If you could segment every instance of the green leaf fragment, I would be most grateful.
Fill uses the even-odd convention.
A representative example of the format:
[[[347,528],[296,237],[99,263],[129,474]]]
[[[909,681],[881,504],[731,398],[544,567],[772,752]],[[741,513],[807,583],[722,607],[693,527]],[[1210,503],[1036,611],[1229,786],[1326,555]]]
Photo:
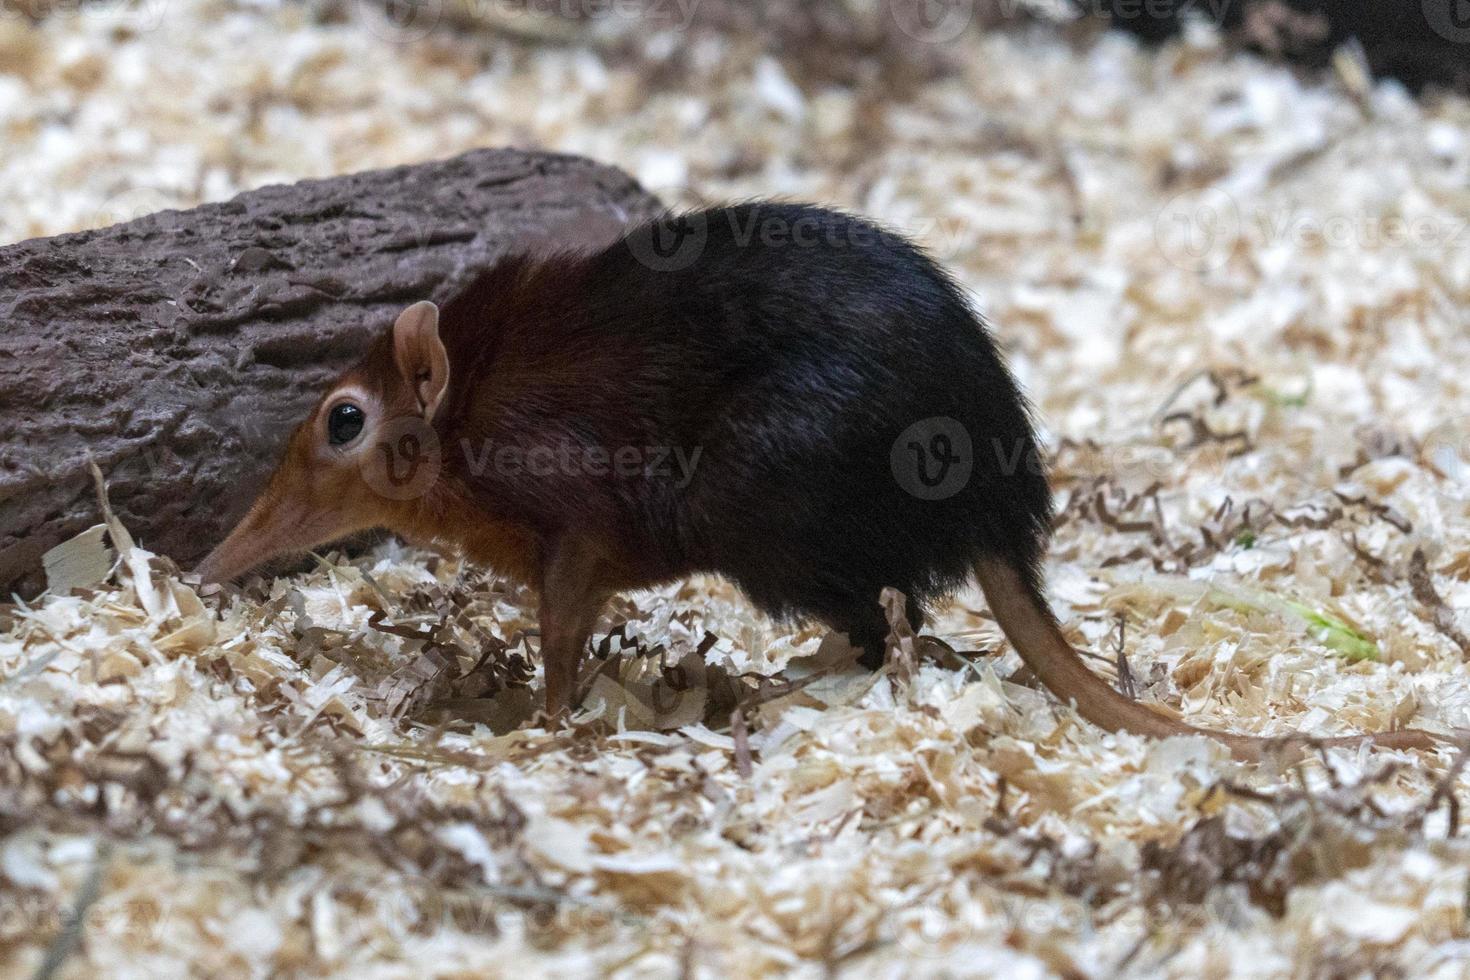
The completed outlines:
[[[1252,590],[1235,589],[1214,585],[1209,588],[1206,594],[1207,601],[1218,607],[1232,609],[1238,612],[1263,612],[1301,620],[1312,637],[1320,641],[1336,653],[1351,661],[1381,660],[1381,652],[1374,640],[1330,613],[1312,608],[1298,601]]]
[[[1379,661],[1381,654],[1375,642],[1345,622],[1326,612],[1312,609],[1302,604],[1289,600],[1282,600],[1285,605],[1307,621],[1309,633],[1339,654],[1353,661]]]

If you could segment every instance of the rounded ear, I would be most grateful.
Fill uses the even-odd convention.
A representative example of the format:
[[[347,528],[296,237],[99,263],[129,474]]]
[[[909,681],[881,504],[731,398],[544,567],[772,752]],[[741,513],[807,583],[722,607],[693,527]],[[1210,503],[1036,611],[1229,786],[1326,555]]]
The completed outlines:
[[[449,380],[449,363],[446,350],[439,336],[439,308],[434,303],[425,301],[410,306],[397,318],[393,330],[393,346],[395,363],[404,381],[415,394],[423,417],[431,421],[445,395]]]

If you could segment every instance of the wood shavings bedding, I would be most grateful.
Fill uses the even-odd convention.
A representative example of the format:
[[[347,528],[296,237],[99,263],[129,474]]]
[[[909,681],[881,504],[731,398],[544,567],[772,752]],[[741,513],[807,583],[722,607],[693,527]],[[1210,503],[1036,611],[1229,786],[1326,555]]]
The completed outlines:
[[[969,664],[928,645],[908,682],[854,672],[819,631],[774,628],[717,579],[684,582],[610,606],[581,729],[555,735],[533,726],[532,599],[446,560],[388,544],[367,557],[207,599],[114,528],[105,582],[91,538],[54,557],[60,593],[0,614],[0,973],[98,975],[829,975],[1459,975],[1465,954],[1470,859],[1454,801],[1468,787],[1456,748],[1409,756],[1364,750],[1242,769],[1213,744],[1104,735],[1031,686],[970,591],[930,628]],[[599,45],[513,46],[486,36],[399,45],[371,22],[319,23],[302,8],[189,0],[118,34],[119,9],[53,16],[37,29],[0,18],[0,239],[57,232],[292,179],[439,156],[486,143],[534,143],[619,163],[674,200],[783,194],[849,205],[918,235],[975,291],[1048,425],[1063,515],[1048,572],[1059,614],[1111,678],[1121,649],[1139,694],[1204,725],[1265,734],[1332,734],[1407,724],[1448,733],[1470,726],[1470,682],[1456,635],[1470,631],[1470,522],[1467,468],[1470,106],[1454,98],[1416,104],[1390,83],[1356,94],[1228,54],[1205,35],[1148,54],[1113,36],[1072,47],[1041,33],[966,38],[954,68],[895,96],[876,80],[845,89],[794,76],[747,38],[598,27],[634,54],[624,62]]]

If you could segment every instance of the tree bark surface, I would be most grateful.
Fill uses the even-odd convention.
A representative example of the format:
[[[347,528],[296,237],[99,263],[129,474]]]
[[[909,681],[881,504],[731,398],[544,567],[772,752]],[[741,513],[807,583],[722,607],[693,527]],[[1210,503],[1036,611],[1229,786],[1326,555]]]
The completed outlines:
[[[288,434],[329,383],[406,304],[422,299],[445,301],[503,254],[552,246],[594,246],[610,242],[629,224],[655,214],[658,204],[630,178],[614,169],[569,156],[482,149],[450,160],[256,190],[227,202],[149,216],[114,227],[0,247],[0,594],[32,595],[44,587],[41,554],[99,520],[89,474],[89,456],[107,477],[113,507],[141,544],[188,567],[211,547],[244,511],[274,465]]]

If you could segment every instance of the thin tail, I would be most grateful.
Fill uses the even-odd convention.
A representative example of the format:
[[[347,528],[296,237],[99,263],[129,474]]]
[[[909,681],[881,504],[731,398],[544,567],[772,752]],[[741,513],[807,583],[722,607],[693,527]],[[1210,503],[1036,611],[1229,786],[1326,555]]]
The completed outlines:
[[[1351,746],[1366,741],[1392,749],[1432,749],[1438,741],[1430,733],[1413,729],[1336,738],[1319,739],[1298,735],[1276,738],[1253,737],[1194,727],[1149,709],[1146,705],[1126,698],[1087,667],[1062,634],[1048,606],[1018,571],[1002,560],[982,560],[975,570],[990,607],[1006,636],[1037,677],[1056,697],[1074,702],[1081,717],[1109,731],[1123,731],[1156,738],[1184,735],[1204,735],[1225,743],[1237,758],[1258,762],[1268,751],[1289,744]]]

